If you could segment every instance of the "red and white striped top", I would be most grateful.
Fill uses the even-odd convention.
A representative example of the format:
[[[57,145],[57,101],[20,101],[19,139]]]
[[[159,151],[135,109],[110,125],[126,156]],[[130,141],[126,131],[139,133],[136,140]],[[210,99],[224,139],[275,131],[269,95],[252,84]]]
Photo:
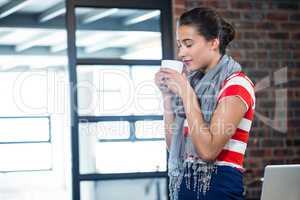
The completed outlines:
[[[216,162],[217,165],[223,165],[235,167],[239,169],[243,170],[243,166],[244,156],[249,136],[249,133],[254,115],[255,103],[254,85],[248,77],[242,72],[236,72],[226,79],[222,85],[218,97],[217,101],[218,103],[226,97],[231,96],[237,96],[244,102],[247,107],[247,111],[238,126],[237,130],[225,146],[221,152],[217,157]],[[185,125],[184,132],[185,136],[189,135],[188,134],[188,129]]]

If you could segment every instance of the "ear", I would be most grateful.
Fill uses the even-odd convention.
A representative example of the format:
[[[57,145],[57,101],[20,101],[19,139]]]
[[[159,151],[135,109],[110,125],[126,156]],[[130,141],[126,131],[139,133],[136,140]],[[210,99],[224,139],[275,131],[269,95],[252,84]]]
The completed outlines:
[[[214,51],[218,51],[219,49],[220,42],[218,38],[217,38],[210,40],[210,49]]]

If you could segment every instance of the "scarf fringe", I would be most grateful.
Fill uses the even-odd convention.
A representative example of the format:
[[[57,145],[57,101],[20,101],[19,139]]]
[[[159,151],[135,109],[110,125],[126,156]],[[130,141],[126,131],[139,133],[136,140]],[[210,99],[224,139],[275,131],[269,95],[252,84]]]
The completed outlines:
[[[193,191],[198,193],[197,194],[197,199],[201,198],[199,197],[201,192],[204,196],[208,190],[209,192],[211,179],[213,173],[217,173],[217,167],[215,164],[211,163],[200,163],[196,161],[185,160],[183,164],[183,169],[181,173],[177,174],[177,176],[174,176],[170,175],[169,189],[170,193],[170,199],[173,200],[178,200],[178,193],[180,190],[180,186],[182,183],[183,179],[185,179],[186,188],[191,191],[191,178],[193,178]]]

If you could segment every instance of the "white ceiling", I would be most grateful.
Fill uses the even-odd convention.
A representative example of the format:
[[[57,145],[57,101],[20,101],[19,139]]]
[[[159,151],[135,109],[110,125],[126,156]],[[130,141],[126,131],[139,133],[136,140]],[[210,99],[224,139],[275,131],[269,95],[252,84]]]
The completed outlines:
[[[28,5],[23,8],[18,12],[22,13],[40,13],[46,10],[59,3],[65,2],[65,0],[26,0],[29,1]]]
[[[16,14],[34,14],[40,16],[60,4],[64,4],[64,0],[49,0],[45,1],[39,0],[26,0],[27,4],[23,7],[0,20],[0,70],[8,71],[10,68],[14,69],[19,66],[28,66],[32,68],[50,67],[62,65],[66,66],[66,55],[65,51],[67,44],[65,29],[33,28],[16,27],[14,28],[1,26],[1,20],[10,19],[10,17]],[[102,51],[107,48],[125,48],[131,50],[125,54],[120,56],[120,58],[130,55],[137,55],[137,51],[145,52],[143,45],[152,48],[156,53],[152,53],[153,59],[160,59],[161,53],[160,32],[146,31],[121,31],[87,30],[80,30],[76,32],[77,42],[77,46],[81,48],[82,52],[87,54]],[[135,18],[148,14],[153,15],[149,19],[153,18],[157,17],[157,13],[152,13],[144,11],[130,10],[126,9],[122,10],[117,10],[112,14],[100,16],[98,15],[109,9],[100,9],[96,10],[86,9],[82,9],[77,13],[80,19],[86,19],[92,15],[98,22],[106,18],[106,20],[111,17],[124,17],[126,23]],[[49,55],[32,55],[28,51],[38,47],[44,47],[49,48]],[[4,7],[11,2],[20,0],[0,0],[0,16]],[[64,12],[50,20],[63,16]],[[142,23],[147,20],[142,18],[141,22],[132,22],[137,23]],[[151,58],[151,54],[147,54],[145,58]],[[42,26],[44,22],[36,22]],[[10,53],[6,53],[6,49],[10,49]],[[39,63],[44,63],[39,65]]]

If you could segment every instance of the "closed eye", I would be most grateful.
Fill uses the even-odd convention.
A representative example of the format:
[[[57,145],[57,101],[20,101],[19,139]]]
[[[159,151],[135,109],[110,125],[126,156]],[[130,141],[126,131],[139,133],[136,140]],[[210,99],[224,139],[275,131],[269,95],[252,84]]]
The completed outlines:
[[[193,40],[190,39],[187,39],[183,40],[184,47],[185,45],[187,48],[192,47],[194,43]]]

